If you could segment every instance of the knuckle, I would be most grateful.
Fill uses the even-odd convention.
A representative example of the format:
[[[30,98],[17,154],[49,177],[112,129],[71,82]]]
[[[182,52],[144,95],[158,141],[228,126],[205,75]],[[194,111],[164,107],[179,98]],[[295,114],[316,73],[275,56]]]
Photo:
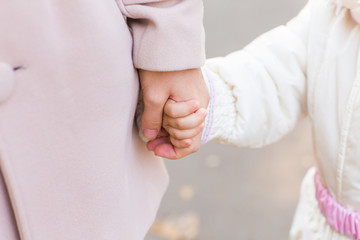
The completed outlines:
[[[183,129],[185,126],[184,120],[180,119],[177,119],[175,122],[176,127],[180,129]]]
[[[161,125],[161,121],[152,119],[147,122],[151,125]]]
[[[144,95],[144,101],[145,107],[150,105],[153,106],[161,106],[163,103],[163,96],[162,96],[158,94],[154,93],[155,94],[150,94]]]
[[[152,106],[160,106],[161,104],[161,99],[158,97],[150,97],[146,99],[144,99],[145,107],[147,104],[147,106],[151,105]]]
[[[181,141],[176,141],[176,146],[180,148],[185,148],[186,146],[186,145],[183,141],[179,140]]]
[[[194,112],[196,109],[194,105],[187,105],[186,107],[186,111],[189,112]]]
[[[175,130],[173,130],[173,134],[174,138],[179,139],[181,139],[181,133],[179,131]]]
[[[172,107],[168,107],[167,112],[167,114],[171,117],[176,117],[176,112],[174,108]]]
[[[179,144],[184,147],[188,146],[187,145],[187,140],[179,140]]]
[[[172,137],[170,137],[170,140],[172,144],[176,147],[180,147],[181,143],[179,141]]]
[[[192,128],[192,133],[193,137],[194,137],[200,133],[200,129],[201,128],[197,127],[193,129]]]

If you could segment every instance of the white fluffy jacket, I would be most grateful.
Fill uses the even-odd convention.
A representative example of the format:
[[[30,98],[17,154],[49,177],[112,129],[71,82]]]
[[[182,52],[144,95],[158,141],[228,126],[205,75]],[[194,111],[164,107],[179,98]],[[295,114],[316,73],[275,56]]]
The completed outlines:
[[[312,123],[317,167],[321,181],[328,189],[330,193],[340,204],[353,211],[360,212],[360,57],[360,26],[357,21],[360,20],[360,3],[355,0],[332,1],[328,0],[310,0],[300,14],[284,26],[280,26],[261,36],[242,50],[221,58],[209,59],[206,65],[208,77],[213,80],[216,91],[213,125],[209,138],[243,147],[261,147],[276,141],[291,131],[299,120],[308,115]],[[330,228],[318,208],[314,193],[313,168],[303,182],[302,196],[291,232],[291,239],[348,239]]]

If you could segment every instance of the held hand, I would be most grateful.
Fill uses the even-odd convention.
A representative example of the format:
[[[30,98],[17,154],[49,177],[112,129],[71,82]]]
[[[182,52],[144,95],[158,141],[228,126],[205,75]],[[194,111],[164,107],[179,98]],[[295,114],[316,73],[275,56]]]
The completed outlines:
[[[207,113],[206,109],[197,107],[197,103],[191,100],[186,102],[176,102],[170,99],[167,102],[165,106],[163,122],[163,129],[159,135],[162,136],[148,143],[148,149],[154,151],[156,155],[172,159],[177,159],[185,156],[198,150],[200,146],[199,137],[201,139],[204,123]]]
[[[193,143],[192,139],[198,135],[201,134],[204,128],[204,122],[207,115],[207,110],[204,108],[199,108],[194,107],[197,105],[195,101],[177,102],[170,99],[166,103],[164,111],[163,124],[163,128],[169,133],[171,142],[176,148],[185,148],[189,147]]]
[[[168,158],[181,158],[195,151],[200,147],[201,133],[196,137],[192,139],[191,143],[192,147],[186,150],[177,151],[175,155],[173,151],[174,147],[169,136],[165,136],[164,131],[160,132],[162,124],[163,113],[164,105],[168,99],[172,99],[177,102],[181,102],[186,101],[193,100],[198,104],[195,104],[194,109],[201,107],[206,108],[209,101],[209,94],[200,69],[193,69],[189,70],[172,72],[155,72],[140,70],[140,78],[144,101],[144,112],[141,121],[143,133],[147,139],[154,140],[158,135],[161,137],[148,143],[148,148],[156,153],[157,155]]]
[[[167,72],[157,72],[142,70],[139,71],[144,103],[144,110],[141,121],[143,133],[144,133],[145,137],[151,140],[155,139],[161,128],[163,115],[163,111],[165,104],[168,99],[172,99],[178,102],[192,100],[196,100],[199,104],[200,107],[206,108],[209,100],[209,94],[200,69],[192,69],[188,70]]]

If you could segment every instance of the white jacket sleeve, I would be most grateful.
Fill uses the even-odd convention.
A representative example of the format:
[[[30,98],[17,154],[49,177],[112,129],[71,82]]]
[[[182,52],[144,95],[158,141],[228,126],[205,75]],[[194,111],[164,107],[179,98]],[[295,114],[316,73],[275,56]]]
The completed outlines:
[[[214,139],[223,143],[244,147],[261,147],[276,141],[292,130],[297,122],[307,115],[307,100],[306,95],[307,82],[306,78],[307,43],[311,14],[311,0],[300,14],[286,25],[278,27],[262,35],[242,50],[221,58],[209,59],[206,64],[205,73],[214,85],[215,91],[214,116],[210,113],[207,125],[212,126],[207,140]]]

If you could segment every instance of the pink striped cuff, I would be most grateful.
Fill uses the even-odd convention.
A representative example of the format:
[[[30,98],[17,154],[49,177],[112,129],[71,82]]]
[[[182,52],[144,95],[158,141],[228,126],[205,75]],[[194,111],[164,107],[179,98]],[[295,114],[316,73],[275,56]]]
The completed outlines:
[[[323,186],[321,182],[317,171],[314,178],[316,191],[316,197],[320,210],[327,220],[328,224],[335,230],[340,233],[348,236],[356,240],[360,240],[360,213],[356,212],[344,207],[335,200],[331,195],[325,186]]]
[[[213,80],[208,75],[204,67],[201,68],[203,76],[209,91],[210,97],[210,99],[207,110],[208,110],[208,114],[205,121],[205,128],[203,131],[201,142],[201,145],[204,145],[208,140],[212,129],[214,118],[214,114],[215,102],[216,94],[214,85]]]

